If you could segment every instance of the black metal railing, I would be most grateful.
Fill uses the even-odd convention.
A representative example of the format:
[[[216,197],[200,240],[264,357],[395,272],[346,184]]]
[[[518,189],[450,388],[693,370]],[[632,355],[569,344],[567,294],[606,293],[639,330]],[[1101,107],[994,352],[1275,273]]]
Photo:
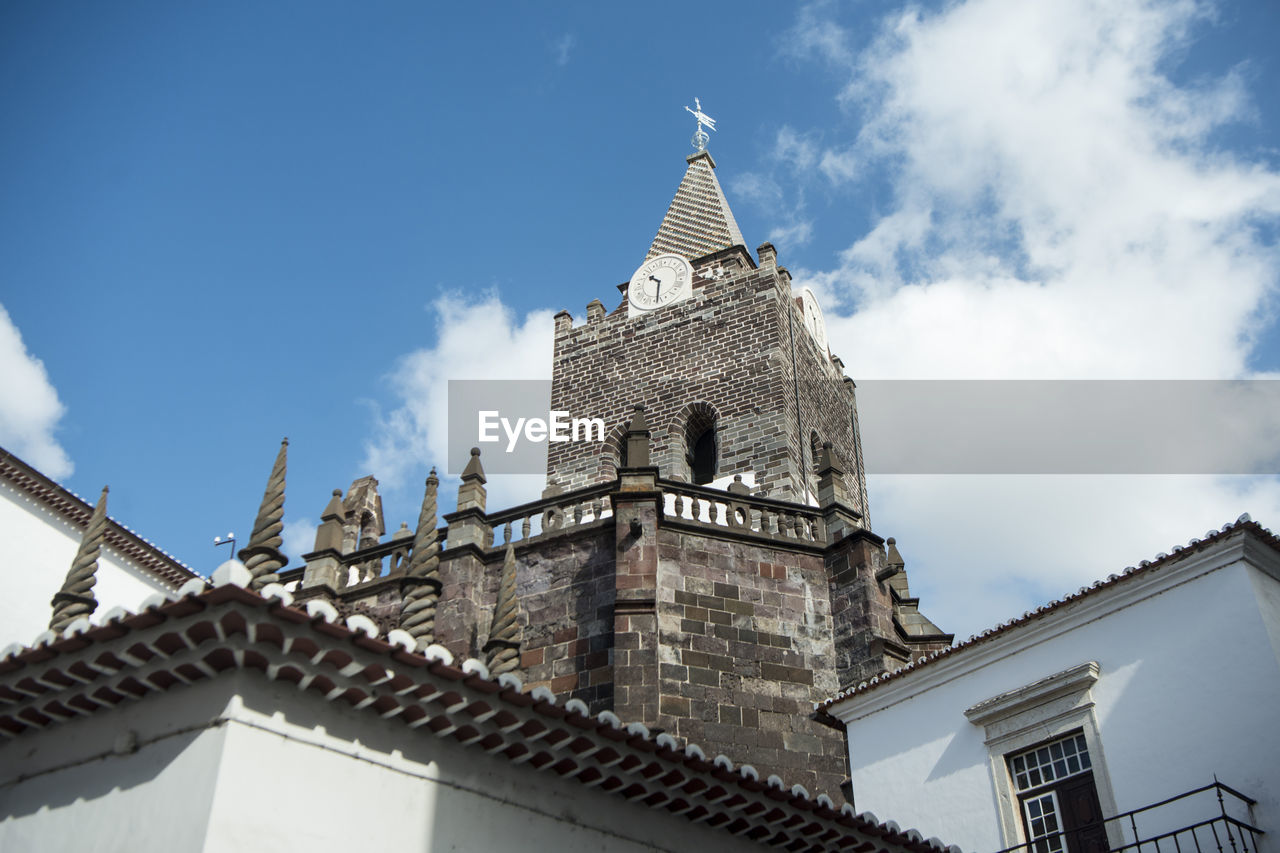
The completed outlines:
[[[1056,832],[1004,850],[998,853],[1046,853],[1059,849],[1067,853],[1087,853],[1081,841],[1086,837],[1095,834],[1099,826],[1105,827],[1108,853],[1257,853],[1257,838],[1265,833],[1251,823],[1253,799],[1218,781],[1216,777],[1213,783],[1131,811],[1125,812],[1089,825]],[[1187,816],[1197,811],[1203,816],[1188,822]],[[1191,800],[1212,793],[1200,799],[1210,804],[1202,806]],[[1216,807],[1211,801],[1216,798]]]

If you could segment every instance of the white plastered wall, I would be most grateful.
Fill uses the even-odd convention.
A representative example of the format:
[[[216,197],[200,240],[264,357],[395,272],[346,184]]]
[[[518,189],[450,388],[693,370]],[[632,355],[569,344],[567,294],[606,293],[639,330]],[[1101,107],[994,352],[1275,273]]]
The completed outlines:
[[[48,627],[52,596],[62,585],[80,544],[81,530],[5,483],[0,483],[0,581],[6,593],[0,597],[0,647],[13,643],[27,644]],[[147,596],[167,589],[162,582],[105,546],[101,553],[94,592],[99,604],[92,618],[97,618],[116,605],[134,611]]]
[[[1276,580],[1239,561],[1198,574],[1192,571],[1176,585],[1153,586],[1149,592],[1108,610],[1104,598],[1121,590],[1107,590],[1040,621],[940,661],[867,694],[861,712],[856,701],[837,710],[847,722],[856,806],[971,850],[998,850],[1007,845],[1000,831],[984,729],[967,721],[963,711],[982,701],[1091,660],[1099,663],[1100,676],[1090,692],[1100,737],[1101,759],[1120,811],[1138,808],[1207,784],[1215,777],[1260,801],[1252,816],[1262,828],[1280,834],[1280,730],[1274,721],[1280,703],[1280,668],[1275,647]],[[882,690],[897,700],[887,707],[865,710]],[[1255,593],[1258,585],[1272,590],[1272,604]],[[1048,630],[1046,623],[1070,630]]]
[[[518,766],[445,738],[333,702],[253,673],[241,673],[165,693],[0,746],[0,850],[128,850],[132,853],[248,853],[252,851],[305,850],[315,853],[348,853],[352,850],[439,851],[555,850],[559,853],[672,850],[705,853],[743,849],[740,839],[528,766]],[[125,731],[135,732],[141,748],[130,754],[112,753],[112,743]]]

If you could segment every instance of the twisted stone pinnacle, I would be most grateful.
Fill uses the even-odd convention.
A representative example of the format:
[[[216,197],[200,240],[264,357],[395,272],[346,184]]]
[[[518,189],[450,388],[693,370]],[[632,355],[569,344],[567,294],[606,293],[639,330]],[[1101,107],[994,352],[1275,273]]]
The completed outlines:
[[[402,584],[404,591],[399,619],[401,628],[415,638],[419,651],[434,642],[434,622],[437,604],[442,587],[439,571],[439,545],[437,533],[437,491],[439,482],[434,467],[426,479],[424,496],[409,561]]]
[[[91,614],[98,607],[92,589],[96,582],[97,564],[107,525],[106,513],[108,488],[104,486],[100,498],[94,508],[75,557],[61,589],[54,595],[51,603],[54,608],[48,629],[60,635],[76,619]]]
[[[495,605],[494,617],[490,628],[489,639],[484,648],[486,663],[491,675],[495,676],[518,669],[522,634],[518,619],[518,606],[516,582],[516,564],[513,544],[508,543]]]
[[[278,582],[279,578],[277,571],[286,565],[287,559],[279,550],[282,544],[283,516],[288,439],[286,437],[282,442],[270,475],[248,545],[239,551],[238,556],[253,576],[250,587],[254,592],[259,591],[268,584]]]

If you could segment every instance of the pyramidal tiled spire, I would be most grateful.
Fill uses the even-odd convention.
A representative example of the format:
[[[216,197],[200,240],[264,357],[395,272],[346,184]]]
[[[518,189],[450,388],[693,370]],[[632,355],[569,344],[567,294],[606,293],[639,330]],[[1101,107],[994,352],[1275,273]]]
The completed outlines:
[[[667,253],[674,253],[692,260],[734,245],[746,245],[714,172],[715,163],[709,152],[700,151],[688,156],[688,167],[649,250],[645,260]]]

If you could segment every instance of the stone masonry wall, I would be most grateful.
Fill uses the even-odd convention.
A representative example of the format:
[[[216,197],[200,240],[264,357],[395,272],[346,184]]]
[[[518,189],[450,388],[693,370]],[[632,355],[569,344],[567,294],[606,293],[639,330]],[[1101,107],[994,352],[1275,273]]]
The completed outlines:
[[[862,525],[869,528],[869,508],[865,490],[860,440],[854,428],[855,389],[852,382],[845,381],[841,372],[805,328],[800,311],[792,299],[787,305],[794,330],[795,350],[795,373],[799,381],[800,416],[801,422],[800,434],[804,436],[804,461],[812,494],[816,461],[812,452],[812,438],[816,436],[818,445],[831,440],[836,460],[845,473],[845,481],[852,503],[851,507],[863,515]],[[789,409],[794,410],[794,393],[789,403]],[[788,363],[788,382],[791,373]]]
[[[614,677],[612,663],[614,616],[614,569],[612,551],[613,528],[610,524],[588,531],[557,536],[524,548],[516,547],[517,583],[522,627],[520,674],[527,688],[546,686],[561,699],[577,698],[585,702],[593,714],[614,707]],[[503,550],[495,548],[497,559],[487,561],[484,600],[480,630],[481,643],[487,636],[501,572]]]
[[[812,793],[825,792],[836,798],[847,769],[843,735],[811,719],[812,704],[834,694],[837,686],[832,625],[823,555],[723,538],[667,527],[659,531],[658,625],[659,629],[659,721],[668,732],[740,761],[751,763],[763,776],[776,773],[789,784],[801,783]]]
[[[739,266],[720,279],[700,279],[690,299],[637,318],[628,318],[625,303],[611,314],[590,310],[588,323],[575,327],[567,314],[557,318],[551,407],[579,417],[603,417],[610,432],[610,445],[603,454],[598,443],[556,443],[549,446],[548,479],[567,490],[614,478],[621,433],[635,403],[644,403],[652,437],[651,456],[664,476],[688,480],[684,429],[692,405],[707,404],[717,413],[718,460],[717,477],[754,472],[758,493],[782,499],[802,499],[814,462],[808,449],[811,431],[832,442],[856,485],[861,477],[853,476],[860,457],[851,417],[852,390],[826,352],[820,352],[806,330],[794,305],[787,273],[774,265],[771,247],[759,268],[751,268],[749,256],[734,249],[696,262],[695,271],[737,261]],[[799,379],[801,429],[796,428],[796,375]],[[855,489],[860,499],[859,511],[866,507],[862,489]]]

